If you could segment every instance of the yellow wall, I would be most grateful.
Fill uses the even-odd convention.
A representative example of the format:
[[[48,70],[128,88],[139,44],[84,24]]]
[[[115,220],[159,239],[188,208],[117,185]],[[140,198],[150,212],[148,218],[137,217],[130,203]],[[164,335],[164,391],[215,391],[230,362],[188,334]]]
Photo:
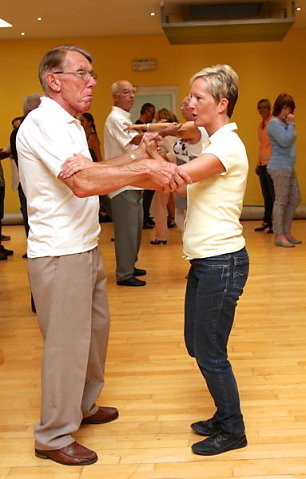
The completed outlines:
[[[1,41],[0,46],[2,69],[0,77],[1,105],[1,113],[0,146],[7,146],[11,129],[11,119],[22,114],[22,102],[24,97],[31,93],[41,91],[37,75],[37,69],[41,57],[48,49],[63,43],[78,44],[91,52],[95,61],[94,67],[100,79],[95,91],[95,96],[91,111],[95,118],[98,132],[103,138],[103,124],[112,104],[110,85],[118,79],[128,79],[135,85],[178,85],[181,101],[189,89],[189,77],[203,67],[218,63],[228,63],[238,72],[240,79],[239,98],[233,119],[238,123],[240,135],[247,148],[250,164],[250,172],[245,200],[245,204],[253,205],[263,204],[258,179],[254,172],[257,159],[257,126],[260,120],[256,108],[257,100],[261,98],[269,98],[272,103],[280,92],[290,93],[296,101],[297,152],[298,158],[296,167],[302,194],[302,201],[305,202],[306,180],[306,164],[304,157],[306,150],[306,119],[303,114],[306,110],[306,97],[304,91],[306,72],[303,50],[306,44],[306,30],[295,29],[289,32],[282,42],[190,45],[170,45],[164,36],[77,38],[69,39]],[[6,214],[19,212],[17,193],[11,193],[9,160],[3,160],[7,187],[5,209]],[[133,72],[131,67],[132,59],[155,58],[157,67],[155,72]]]

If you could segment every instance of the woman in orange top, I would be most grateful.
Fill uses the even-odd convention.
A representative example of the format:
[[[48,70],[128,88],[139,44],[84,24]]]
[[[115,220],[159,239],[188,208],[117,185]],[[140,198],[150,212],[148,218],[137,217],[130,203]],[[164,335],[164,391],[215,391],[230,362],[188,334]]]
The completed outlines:
[[[264,215],[261,227],[255,228],[255,231],[263,231],[268,228],[268,233],[273,234],[272,225],[272,212],[274,200],[274,194],[273,183],[270,176],[267,171],[267,165],[269,162],[271,155],[271,147],[267,131],[267,126],[271,118],[271,105],[268,99],[263,99],[258,101],[257,107],[262,119],[258,127],[258,138],[260,143],[258,157],[258,163],[255,172],[259,175],[262,192],[264,200]]]

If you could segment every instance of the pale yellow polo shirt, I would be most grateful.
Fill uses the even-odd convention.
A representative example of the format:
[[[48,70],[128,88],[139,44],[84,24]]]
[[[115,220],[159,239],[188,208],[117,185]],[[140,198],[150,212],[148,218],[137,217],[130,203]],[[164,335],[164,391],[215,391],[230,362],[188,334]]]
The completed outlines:
[[[199,259],[238,251],[246,245],[242,232],[242,226],[239,221],[241,213],[246,185],[248,169],[248,160],[244,145],[237,134],[233,130],[237,129],[237,124],[229,123],[218,130],[209,138],[210,143],[201,153],[210,153],[217,157],[222,163],[226,171],[222,173],[188,186],[187,193],[188,206],[183,239],[183,248],[186,259]]]

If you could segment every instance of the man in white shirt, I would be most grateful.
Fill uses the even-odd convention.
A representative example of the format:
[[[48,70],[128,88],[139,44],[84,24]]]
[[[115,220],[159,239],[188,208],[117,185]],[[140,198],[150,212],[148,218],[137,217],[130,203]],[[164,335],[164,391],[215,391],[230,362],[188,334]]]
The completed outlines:
[[[142,190],[136,188],[131,186],[127,186],[110,194],[112,201],[112,214],[114,223],[115,241],[116,265],[116,277],[118,285],[131,286],[144,286],[146,282],[137,278],[137,276],[144,276],[146,271],[135,266],[140,248],[143,222]],[[129,151],[133,156],[133,151],[139,143],[141,135],[134,131],[126,131],[125,123],[131,123],[131,118],[130,111],[134,104],[135,99],[133,86],[127,81],[124,80],[115,82],[112,86],[112,93],[114,101],[114,105],[105,122],[104,135],[104,145],[105,159],[107,160]]]
[[[175,182],[181,182],[177,172],[160,162],[136,158],[147,157],[145,141],[136,149],[132,159],[128,153],[103,165],[91,162],[84,130],[76,116],[89,110],[96,81],[90,54],[77,46],[61,46],[48,51],[41,60],[39,71],[40,80],[46,94],[38,108],[29,113],[21,125],[17,137],[17,147],[19,162],[20,180],[27,199],[29,224],[28,251],[29,276],[40,328],[44,339],[44,347],[42,365],[41,421],[35,428],[35,456],[67,465],[87,465],[97,461],[97,454],[74,441],[73,435],[82,424],[101,424],[118,418],[117,408],[97,407],[96,402],[104,383],[104,371],[109,329],[109,314],[105,286],[106,280],[98,243],[99,226],[98,219],[98,194],[106,194],[127,184],[158,188],[173,188]],[[63,171],[63,164],[69,157],[73,163],[71,167]],[[79,164],[87,164],[83,172]]]

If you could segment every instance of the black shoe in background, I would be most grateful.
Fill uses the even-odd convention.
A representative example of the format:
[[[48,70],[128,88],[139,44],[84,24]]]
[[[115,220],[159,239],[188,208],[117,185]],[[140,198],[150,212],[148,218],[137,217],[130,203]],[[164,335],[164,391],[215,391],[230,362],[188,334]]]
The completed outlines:
[[[119,281],[117,281],[117,285],[127,286],[131,286],[135,287],[140,286],[145,286],[146,284],[146,282],[138,279],[133,276],[125,280]]]
[[[14,251],[12,250],[5,249],[3,245],[0,244],[0,253],[1,253],[7,256],[10,256],[14,254]]]
[[[10,236],[2,235],[2,233],[0,239],[1,243],[3,241],[8,241],[12,238]]]
[[[134,269],[133,276],[143,276],[147,274],[145,273],[147,273],[145,269],[140,269],[135,267]]]

